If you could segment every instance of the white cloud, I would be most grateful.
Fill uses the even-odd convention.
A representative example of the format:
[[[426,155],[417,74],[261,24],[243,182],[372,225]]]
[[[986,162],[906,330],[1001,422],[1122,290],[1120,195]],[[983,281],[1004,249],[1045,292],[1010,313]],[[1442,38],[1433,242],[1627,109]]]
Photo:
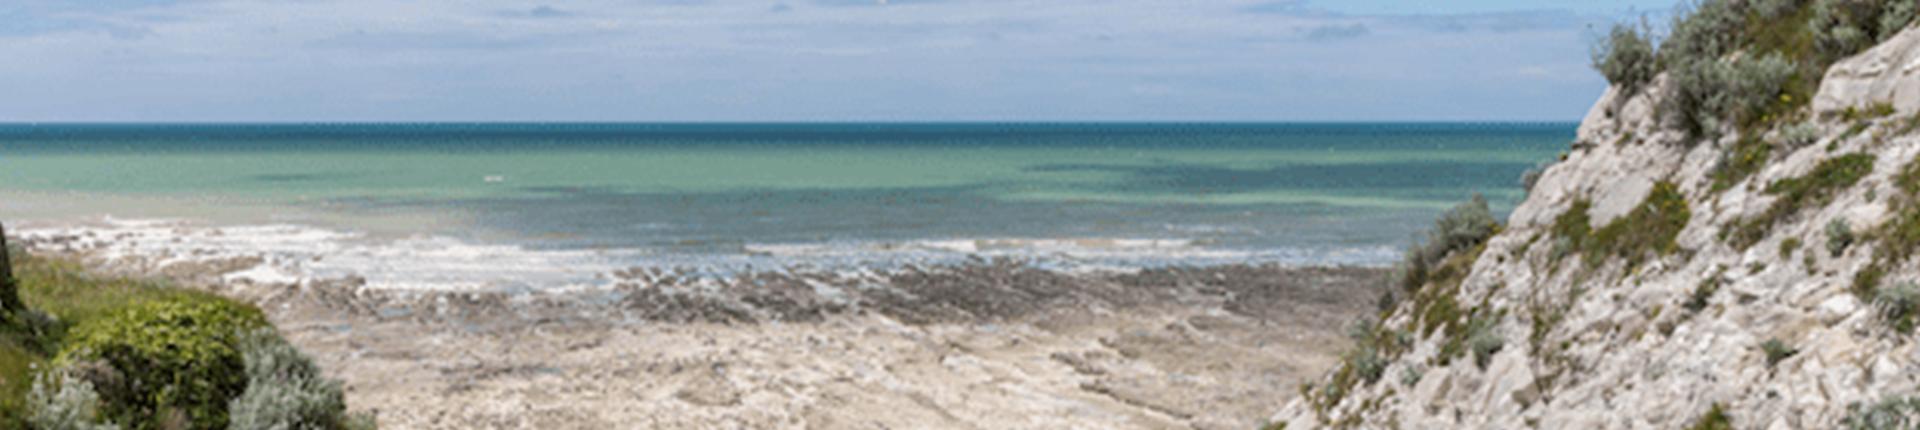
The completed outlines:
[[[1576,118],[1601,86],[1584,67],[1588,17],[1568,12],[1387,16],[1332,13],[1295,2],[1177,2],[1142,0],[974,1],[742,1],[406,2],[342,0],[315,2],[215,1],[146,1],[109,9],[0,9],[0,56],[26,59],[0,71],[0,120],[302,120],[710,120],[1329,119]],[[1566,75],[1566,79],[1509,80],[1523,66]],[[35,27],[14,22],[57,14],[76,24]]]

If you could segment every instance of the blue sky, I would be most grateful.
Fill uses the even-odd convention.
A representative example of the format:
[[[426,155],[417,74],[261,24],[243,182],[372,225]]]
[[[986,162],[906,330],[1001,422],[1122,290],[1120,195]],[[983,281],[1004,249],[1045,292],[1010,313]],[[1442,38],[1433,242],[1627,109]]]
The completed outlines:
[[[1132,120],[1211,121],[1578,120],[1605,86],[1588,67],[1588,46],[1608,22],[1670,9],[1671,1],[1481,0],[1265,0],[1241,1],[1101,0],[782,0],[388,1],[9,0],[0,6],[0,73],[0,121],[911,121]]]

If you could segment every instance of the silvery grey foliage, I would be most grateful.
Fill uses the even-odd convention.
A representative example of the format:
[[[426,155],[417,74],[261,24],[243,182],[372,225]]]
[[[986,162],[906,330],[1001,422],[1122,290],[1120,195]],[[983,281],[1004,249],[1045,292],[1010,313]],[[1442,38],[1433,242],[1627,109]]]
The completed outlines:
[[[345,415],[345,402],[339,383],[322,377],[318,367],[307,357],[268,328],[241,335],[241,346],[248,382],[247,390],[230,402],[230,430],[289,430],[346,428],[349,421]]]
[[[29,414],[27,422],[34,428],[40,430],[118,430],[119,426],[109,423],[99,423],[98,405],[101,399],[92,384],[63,369],[43,374],[36,378],[28,394]]]
[[[1869,406],[1854,404],[1849,407],[1850,414],[1841,421],[1842,427],[1849,430],[1897,430],[1914,428],[1913,424],[1920,424],[1916,417],[1920,417],[1920,398],[1912,397],[1891,397]]]
[[[1776,132],[1776,140],[1790,149],[1799,149],[1817,143],[1824,133],[1820,126],[1812,121],[1807,121],[1784,126]]]

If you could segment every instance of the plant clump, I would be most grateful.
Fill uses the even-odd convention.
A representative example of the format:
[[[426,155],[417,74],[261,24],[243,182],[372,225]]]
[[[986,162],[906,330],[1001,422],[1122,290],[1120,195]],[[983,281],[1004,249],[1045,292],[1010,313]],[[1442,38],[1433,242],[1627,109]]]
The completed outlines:
[[[1650,36],[1651,31],[1650,26],[1643,22],[1638,25],[1617,24],[1611,28],[1608,35],[1597,44],[1593,51],[1593,67],[1612,84],[1619,85],[1628,95],[1637,92],[1657,75],[1657,60],[1653,43]]]
[[[1904,282],[1889,286],[1881,287],[1874,290],[1873,304],[1883,319],[1889,323],[1897,332],[1903,333],[1911,332],[1915,325],[1916,316],[1920,314],[1920,286],[1910,282]]]
[[[1841,420],[1841,428],[1848,430],[1888,430],[1911,429],[1920,422],[1920,397],[1900,396],[1892,396],[1869,405],[1855,404],[1849,405],[1849,414]]]
[[[1731,416],[1725,410],[1723,405],[1716,403],[1710,407],[1708,411],[1695,421],[1693,425],[1689,426],[1687,430],[1734,430]]]
[[[1876,157],[1870,154],[1854,153],[1824,160],[1806,175],[1774,181],[1764,192],[1778,197],[1765,212],[1741,221],[1730,233],[1730,240],[1736,247],[1744,249],[1765,238],[1772,227],[1798,213],[1802,207],[1823,205],[1831,201],[1839,191],[1851,186],[1872,171]]]
[[[99,366],[102,370],[89,375],[89,382],[102,394],[102,414],[114,422],[127,423],[134,428],[160,428],[157,423],[181,421],[196,428],[221,428],[227,423],[228,401],[246,389],[244,361],[238,346],[237,333],[267,325],[257,310],[222,301],[156,301],[128,307],[104,319],[78,326],[56,362],[69,367]]]
[[[1630,212],[1597,229],[1591,229],[1587,212],[1591,204],[1583,200],[1576,202],[1568,211],[1557,217],[1552,231],[1558,238],[1566,240],[1570,247],[1582,253],[1587,266],[1597,266],[1610,258],[1624,259],[1629,270],[1644,262],[1650,256],[1665,256],[1679,250],[1676,238],[1692,217],[1685,196],[1673,182],[1662,181],[1655,184],[1641,203]]]
[[[240,347],[244,358],[247,389],[229,403],[231,429],[369,429],[373,427],[368,417],[347,415],[344,397],[339,381],[322,378],[319,367],[268,327],[241,334]]]
[[[1402,268],[1402,287],[1409,291],[1417,290],[1426,283],[1431,274],[1446,257],[1458,251],[1474,248],[1492,236],[1500,228],[1484,197],[1476,193],[1471,200],[1456,206],[1442,214],[1428,232],[1426,241],[1415,245],[1407,251]]]
[[[1825,229],[1827,237],[1826,245],[1830,255],[1833,257],[1839,257],[1844,254],[1847,248],[1851,246],[1856,239],[1852,228],[1845,219],[1834,219],[1828,223]]]
[[[1765,357],[1768,366],[1772,367],[1776,365],[1780,362],[1798,353],[1798,349],[1788,346],[1777,338],[1768,340],[1761,345],[1761,349]]]

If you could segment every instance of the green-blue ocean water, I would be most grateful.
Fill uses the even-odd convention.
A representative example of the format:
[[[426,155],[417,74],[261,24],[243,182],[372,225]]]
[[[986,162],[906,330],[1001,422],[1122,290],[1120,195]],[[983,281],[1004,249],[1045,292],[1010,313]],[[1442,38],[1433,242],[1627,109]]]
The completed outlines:
[[[397,213],[433,220],[408,227],[424,234],[519,245],[534,249],[639,249],[651,255],[696,260],[702,256],[769,255],[805,259],[808,252],[881,254],[902,249],[971,250],[983,246],[1071,254],[1074,247],[1137,248],[1132,252],[1093,252],[1138,261],[1178,263],[1185,259],[1356,263],[1385,263],[1442,209],[1482,192],[1501,210],[1523,197],[1518,178],[1530,167],[1556,156],[1575,135],[1573,123],[1128,124],[606,124],[0,125],[0,191],[83,199],[231,204],[329,213],[346,229],[369,228]],[[76,216],[148,217],[140,204],[94,205]]]

